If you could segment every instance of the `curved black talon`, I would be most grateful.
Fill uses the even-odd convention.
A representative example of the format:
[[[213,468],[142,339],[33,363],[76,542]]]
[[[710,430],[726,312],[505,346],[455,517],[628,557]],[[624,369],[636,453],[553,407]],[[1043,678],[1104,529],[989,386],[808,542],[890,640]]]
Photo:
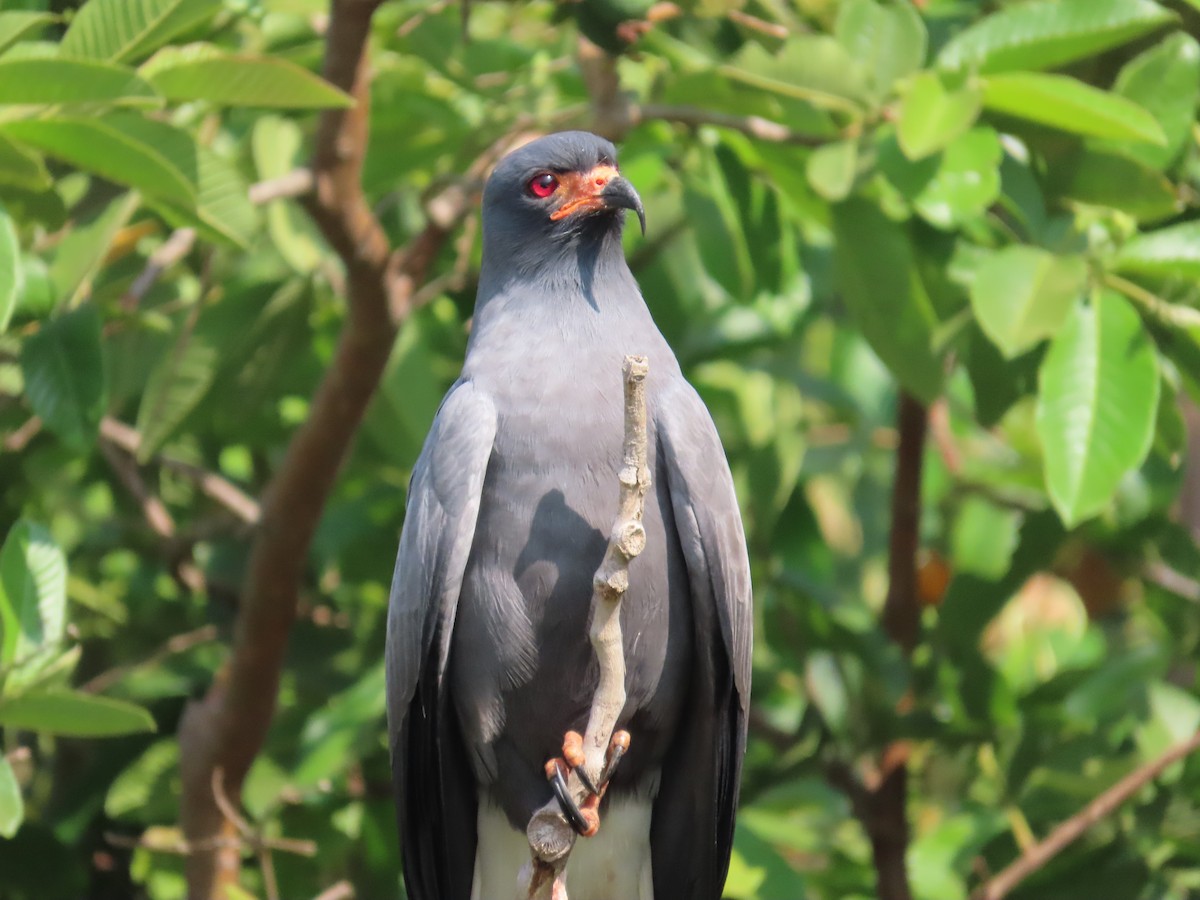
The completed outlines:
[[[571,797],[563,773],[562,767],[555,765],[553,774],[549,780],[564,817],[576,833],[582,836],[588,829],[588,825],[580,810]]]
[[[598,794],[600,793],[591,780],[582,765],[572,770],[580,780],[584,787],[588,790],[590,794]]]
[[[627,751],[627,747],[618,743],[613,743],[610,748],[602,776],[602,782],[606,785],[611,779],[616,770],[619,763]]]

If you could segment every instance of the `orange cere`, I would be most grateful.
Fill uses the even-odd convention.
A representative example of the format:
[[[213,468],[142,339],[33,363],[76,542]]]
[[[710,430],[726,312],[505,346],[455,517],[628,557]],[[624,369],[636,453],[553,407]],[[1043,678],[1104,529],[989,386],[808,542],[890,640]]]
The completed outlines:
[[[599,165],[587,172],[565,172],[558,175],[560,186],[559,192],[565,197],[562,203],[550,216],[551,220],[557,221],[577,213],[597,211],[606,208],[605,202],[601,199],[600,194],[608,183],[619,176],[619,171],[612,165]]]

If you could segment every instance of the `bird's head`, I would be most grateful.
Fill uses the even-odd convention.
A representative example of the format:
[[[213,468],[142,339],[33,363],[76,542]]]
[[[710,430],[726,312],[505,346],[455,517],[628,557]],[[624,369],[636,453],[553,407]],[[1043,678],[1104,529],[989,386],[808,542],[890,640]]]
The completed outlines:
[[[502,158],[488,180],[483,193],[483,224],[485,257],[492,253],[537,264],[537,257],[560,255],[566,247],[601,243],[611,235],[620,236],[626,209],[636,212],[644,234],[645,220],[641,200],[630,182],[622,176],[617,166],[616,151],[611,142],[590,133],[575,131],[552,134],[526,144]]]

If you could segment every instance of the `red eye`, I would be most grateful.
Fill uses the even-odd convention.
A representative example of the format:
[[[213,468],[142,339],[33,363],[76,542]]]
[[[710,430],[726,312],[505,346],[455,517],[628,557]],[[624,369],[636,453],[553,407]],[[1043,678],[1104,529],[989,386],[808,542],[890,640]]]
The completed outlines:
[[[528,185],[529,190],[535,197],[544,198],[550,196],[558,188],[558,179],[553,175],[549,173],[543,173],[533,178]]]

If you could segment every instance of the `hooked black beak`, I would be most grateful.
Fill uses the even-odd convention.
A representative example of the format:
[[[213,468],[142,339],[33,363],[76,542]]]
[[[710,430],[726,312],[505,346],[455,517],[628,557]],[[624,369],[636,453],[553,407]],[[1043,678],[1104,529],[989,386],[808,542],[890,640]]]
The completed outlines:
[[[636,213],[644,237],[646,230],[646,221],[642,201],[630,182],[619,175],[607,182],[599,196],[606,206],[613,209],[622,208],[631,210]]]

